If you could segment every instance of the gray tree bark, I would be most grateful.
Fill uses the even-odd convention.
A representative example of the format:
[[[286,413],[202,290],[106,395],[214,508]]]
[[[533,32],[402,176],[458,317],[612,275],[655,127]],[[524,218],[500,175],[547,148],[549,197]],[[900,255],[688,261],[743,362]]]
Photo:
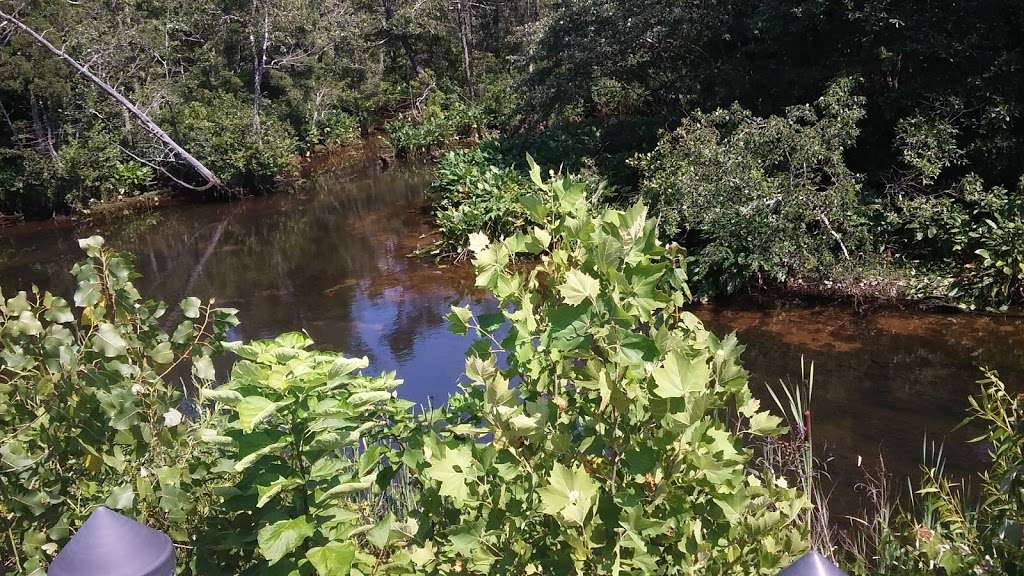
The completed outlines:
[[[466,5],[463,0],[456,0],[456,8],[459,31],[463,52],[463,64],[468,94],[471,98],[475,98],[472,74],[470,43],[470,36],[471,32],[470,28],[472,15],[471,10],[471,6]]]

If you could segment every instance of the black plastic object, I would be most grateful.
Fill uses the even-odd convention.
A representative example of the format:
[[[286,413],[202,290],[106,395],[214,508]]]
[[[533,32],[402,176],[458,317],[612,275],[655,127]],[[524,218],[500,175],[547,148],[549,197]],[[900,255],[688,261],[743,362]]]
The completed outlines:
[[[173,576],[175,572],[175,556],[172,542],[167,535],[101,506],[94,511],[80,529],[64,547],[47,569],[48,576]]]
[[[778,576],[849,576],[816,551],[811,550],[796,561],[790,566],[781,572]]]

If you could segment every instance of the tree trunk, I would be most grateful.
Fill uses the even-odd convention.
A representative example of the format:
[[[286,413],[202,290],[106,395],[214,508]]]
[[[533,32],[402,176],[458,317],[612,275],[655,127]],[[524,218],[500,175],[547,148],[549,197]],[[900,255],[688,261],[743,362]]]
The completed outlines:
[[[17,137],[17,131],[12,119],[6,109],[2,102],[0,102],[0,114],[2,114],[8,127],[10,131],[12,140]]]
[[[52,143],[51,132],[48,125],[48,121],[43,117],[43,113],[39,106],[39,102],[33,91],[29,88],[29,95],[33,129],[36,139],[35,146],[38,152],[49,155],[53,160],[57,160],[57,155]]]
[[[131,113],[140,123],[143,127],[173,151],[175,155],[188,164],[207,182],[199,187],[187,186],[193,189],[199,191],[215,187],[219,188],[223,186],[218,178],[198,160],[179,145],[150,118],[123,95],[64,52],[56,47],[39,34],[16,18],[0,10],[0,19],[8,22],[28,34],[40,45],[70,65],[80,74],[97,86]]]
[[[472,15],[469,8],[464,4],[464,0],[456,0],[456,5],[459,33],[462,45],[463,53],[463,63],[468,95],[472,98],[475,97],[472,77],[471,56],[469,44],[470,42],[470,27]]]
[[[423,69],[407,37],[403,34],[397,35],[400,44],[406,56],[415,75],[418,76],[423,73]],[[384,10],[385,23],[390,24],[394,18],[395,14],[394,9],[389,0],[383,0],[382,3]]]
[[[260,118],[262,95],[262,82],[266,68],[266,58],[269,45],[269,5],[262,5],[262,37],[258,47],[254,32],[250,36],[253,52],[254,86],[253,97],[253,126],[258,138],[261,138],[261,122]],[[253,18],[255,22],[259,11],[257,7],[260,2],[253,0]]]

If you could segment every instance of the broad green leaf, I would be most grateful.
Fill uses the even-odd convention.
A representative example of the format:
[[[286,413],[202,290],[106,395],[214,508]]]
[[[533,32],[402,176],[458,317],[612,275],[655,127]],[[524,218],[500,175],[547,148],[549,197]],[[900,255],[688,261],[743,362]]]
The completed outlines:
[[[256,506],[260,508],[267,504],[270,500],[283,491],[299,485],[303,482],[298,478],[286,478],[279,476],[279,477],[268,485],[257,485],[257,492],[259,497]]]
[[[35,458],[31,457],[27,452],[23,443],[18,441],[12,441],[0,446],[0,463],[4,464],[4,467],[14,470],[29,466],[35,462]]]
[[[236,404],[242,400],[243,396],[235,390],[223,388],[202,388],[200,391],[200,397],[204,400],[211,400],[231,406]]]
[[[354,394],[348,398],[348,402],[352,405],[357,407],[387,400],[393,397],[391,392],[387,391],[368,391]]]
[[[313,534],[314,528],[304,516],[288,520],[281,521],[265,526],[258,531],[257,539],[260,552],[270,565],[277,562],[286,555],[292,552],[297,548],[309,537]]]
[[[276,403],[266,398],[259,396],[249,396],[244,398],[232,407],[238,412],[240,426],[245,432],[250,432],[261,422],[275,413],[278,409],[291,403],[291,401],[287,400]]]
[[[131,484],[124,484],[114,489],[106,500],[104,505],[109,508],[117,510],[124,510],[132,508],[134,504],[135,494]]]
[[[170,364],[174,359],[174,353],[170,342],[161,342],[149,350],[148,354],[153,361],[158,364]]]
[[[537,490],[541,497],[541,508],[543,512],[550,515],[559,516],[571,524],[582,527],[587,516],[596,502],[598,491],[598,485],[583,468],[575,468],[571,470],[556,461],[548,478],[549,484]]]
[[[201,355],[193,359],[192,373],[197,378],[208,382],[216,379],[215,369],[212,360],[208,355]]]
[[[540,246],[545,249],[551,244],[552,237],[549,231],[539,227],[535,227],[532,232],[532,235],[537,241]]]
[[[44,314],[44,318],[51,322],[58,323],[66,323],[74,321],[74,317],[69,304],[64,298],[55,297],[50,303],[48,308]]]
[[[539,189],[547,191],[549,189],[547,184],[543,180],[541,174],[541,169],[530,154],[527,154],[526,156],[529,169],[529,173],[532,181]]]
[[[5,311],[8,316],[17,316],[24,312],[30,311],[32,307],[28,300],[27,292],[23,291],[19,291],[16,296],[7,300],[5,307]]]
[[[22,311],[19,315],[17,321],[11,323],[15,335],[23,334],[33,336],[40,334],[43,330],[42,324],[31,311]]]
[[[78,240],[79,247],[90,257],[94,257],[98,255],[105,242],[102,236],[94,235],[87,238],[83,238]]]
[[[286,436],[277,441],[269,444],[264,444],[249,452],[234,464],[233,471],[238,472],[242,472],[252,465],[265,455],[275,452],[290,445],[290,438]]]
[[[432,563],[436,558],[434,541],[429,540],[424,543],[424,546],[415,546],[411,549],[410,558],[417,567],[422,569]]]
[[[586,300],[596,301],[600,291],[600,282],[596,279],[583,272],[576,269],[571,269],[566,276],[566,281],[558,287],[563,300],[567,304],[571,306],[575,306]]]
[[[332,364],[328,372],[328,378],[334,379],[349,375],[353,372],[367,368],[369,365],[369,359],[365,356],[358,358],[351,358],[338,356]]]
[[[187,297],[181,301],[180,306],[183,313],[186,318],[195,319],[200,316],[200,308],[202,303],[200,299],[195,297]]]
[[[306,557],[314,567],[319,576],[347,576],[350,572],[356,551],[356,545],[351,542],[330,542],[323,546],[311,549],[306,553]]]
[[[196,430],[195,434],[200,441],[207,443],[223,445],[230,445],[234,443],[234,441],[231,437],[222,435],[215,429],[207,428]]]
[[[543,199],[536,195],[532,194],[522,195],[519,201],[533,221],[537,223],[544,223],[550,211],[550,209]]]
[[[709,374],[709,368],[703,356],[698,356],[690,360],[677,350],[669,354],[663,365],[655,369],[653,374],[656,385],[654,393],[661,398],[675,398],[682,397],[689,393],[699,392],[707,389]]]
[[[354,492],[370,489],[376,479],[376,473],[363,477],[358,481],[346,482],[336,485],[322,494],[318,500],[322,502],[342,494],[348,494]]]
[[[103,411],[109,417],[109,425],[116,430],[127,430],[140,419],[140,411],[136,403],[137,398],[130,390],[123,388],[114,388],[109,391],[99,390],[95,393]]]
[[[171,408],[163,414],[164,421],[164,425],[168,427],[174,427],[178,425],[182,422],[184,416],[181,412],[174,408]]]
[[[395,524],[395,518],[392,513],[388,513],[369,530],[366,533],[367,540],[377,548],[384,549],[391,540],[391,534]]]
[[[178,344],[184,344],[191,341],[195,336],[195,327],[193,321],[187,320],[179,324],[176,328],[171,337],[171,341]]]
[[[434,461],[425,471],[427,476],[441,484],[439,491],[441,495],[451,497],[458,505],[466,502],[469,498],[470,494],[468,482],[476,479],[479,475],[468,447],[446,448],[442,457]]]
[[[469,240],[468,249],[475,255],[479,254],[485,250],[491,242],[485,233],[475,232],[468,235]]]
[[[124,354],[127,348],[127,344],[115,326],[109,323],[103,323],[98,326],[97,331],[92,340],[93,349],[98,352],[109,358],[120,356]]]
[[[451,311],[446,317],[450,331],[455,334],[460,335],[464,335],[468,332],[469,323],[472,318],[472,313],[469,308],[452,305]]]
[[[782,419],[765,411],[754,413],[750,418],[750,433],[757,435],[771,435],[779,432]]]

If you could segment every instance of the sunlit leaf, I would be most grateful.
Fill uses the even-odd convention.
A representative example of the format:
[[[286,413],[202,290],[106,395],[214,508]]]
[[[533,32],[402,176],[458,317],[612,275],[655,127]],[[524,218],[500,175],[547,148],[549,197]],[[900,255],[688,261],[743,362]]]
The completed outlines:
[[[688,394],[702,391],[707,388],[709,375],[709,368],[703,357],[699,356],[691,359],[678,352],[672,352],[667,357],[663,365],[654,370],[653,374],[656,385],[654,391],[657,396],[664,398],[673,398],[682,397]]]
[[[265,526],[258,531],[257,539],[260,552],[269,564],[273,564],[299,547],[308,537],[312,536],[314,529],[304,516],[288,520],[284,520]]]
[[[600,291],[600,282],[596,279],[587,274],[576,269],[571,269],[566,276],[566,281],[558,287],[563,300],[567,304],[571,306],[575,306],[586,300],[595,301]]]
[[[306,552],[306,557],[314,567],[319,576],[347,576],[350,572],[356,551],[356,545],[351,542],[329,542],[323,546],[311,549]]]
[[[101,323],[98,327],[95,335],[92,340],[93,349],[109,358],[119,356],[124,354],[127,348],[127,343],[115,326],[109,323]]]

